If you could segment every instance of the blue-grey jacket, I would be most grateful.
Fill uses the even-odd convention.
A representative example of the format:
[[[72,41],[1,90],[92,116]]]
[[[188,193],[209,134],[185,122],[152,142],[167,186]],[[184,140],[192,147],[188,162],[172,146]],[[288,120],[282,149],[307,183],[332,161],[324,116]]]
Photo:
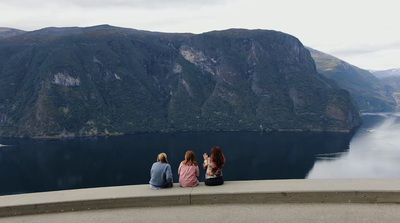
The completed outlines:
[[[173,183],[173,177],[171,169],[171,166],[168,164],[167,163],[155,162],[152,166],[150,173],[151,177],[149,184],[159,187],[167,187]]]

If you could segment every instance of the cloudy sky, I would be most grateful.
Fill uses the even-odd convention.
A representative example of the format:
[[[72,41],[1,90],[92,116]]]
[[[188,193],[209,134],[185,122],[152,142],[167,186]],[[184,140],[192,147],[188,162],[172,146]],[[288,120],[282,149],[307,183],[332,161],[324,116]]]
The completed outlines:
[[[332,55],[364,69],[381,70],[400,67],[400,16],[397,0],[272,0],[106,0],[0,0],[0,27],[9,27],[29,31],[51,26],[59,27],[72,26],[78,26],[82,27],[103,24],[145,30],[167,32],[184,32],[199,33],[230,28],[269,29],[281,31],[296,36],[305,45]]]

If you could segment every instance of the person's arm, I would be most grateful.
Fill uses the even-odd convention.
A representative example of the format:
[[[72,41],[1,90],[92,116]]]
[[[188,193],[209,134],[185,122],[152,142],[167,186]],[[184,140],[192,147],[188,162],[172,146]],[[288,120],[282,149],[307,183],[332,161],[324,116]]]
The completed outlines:
[[[198,164],[196,170],[195,176],[196,174],[196,177],[199,177],[199,169]]]
[[[152,176],[153,171],[153,167],[152,165],[150,172],[150,176]]]
[[[204,160],[203,165],[203,169],[206,169],[208,165],[208,156],[205,152],[203,155]]]
[[[150,178],[154,177],[153,176],[154,168],[154,164],[153,164],[150,171]]]
[[[180,175],[182,164],[181,162],[178,169],[178,175]]]
[[[150,179],[149,183],[151,183],[152,179],[153,167],[153,165],[150,170]]]
[[[173,178],[171,168],[171,167],[168,163],[166,170],[166,179],[168,183],[173,183]]]

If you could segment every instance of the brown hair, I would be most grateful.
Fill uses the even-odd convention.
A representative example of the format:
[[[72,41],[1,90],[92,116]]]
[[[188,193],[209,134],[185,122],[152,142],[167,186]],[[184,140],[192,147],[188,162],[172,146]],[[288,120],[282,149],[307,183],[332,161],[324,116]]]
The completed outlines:
[[[226,160],[224,155],[220,147],[219,146],[215,146],[211,149],[210,162],[212,162],[217,166],[215,167],[222,168],[224,165]]]
[[[160,153],[157,158],[157,162],[166,163],[168,163],[167,156],[165,153]]]
[[[183,161],[182,162],[183,165],[192,165],[196,166],[198,165],[196,157],[193,151],[189,150],[188,150],[185,155],[185,160]]]

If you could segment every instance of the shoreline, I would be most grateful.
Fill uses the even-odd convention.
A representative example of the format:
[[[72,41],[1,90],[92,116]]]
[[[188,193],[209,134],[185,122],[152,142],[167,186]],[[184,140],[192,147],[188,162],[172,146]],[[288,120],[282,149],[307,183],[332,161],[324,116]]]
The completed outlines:
[[[217,133],[222,132],[257,132],[261,133],[286,132],[294,132],[305,133],[309,132],[322,133],[352,133],[356,131],[359,127],[348,130],[349,129],[338,129],[334,130],[318,129],[280,129],[268,130],[264,129],[263,131],[249,130],[234,130],[226,131],[212,130],[206,131],[208,130],[190,131],[166,131],[144,132],[128,133],[118,132],[114,133],[102,134],[87,136],[71,136],[60,134],[62,135],[58,135],[48,136],[50,135],[42,136],[0,136],[0,138],[9,139],[22,139],[45,140],[57,140],[80,139],[89,139],[98,137],[102,137],[106,138],[108,137],[123,136],[131,136],[145,134],[162,134],[197,133],[213,132]]]

